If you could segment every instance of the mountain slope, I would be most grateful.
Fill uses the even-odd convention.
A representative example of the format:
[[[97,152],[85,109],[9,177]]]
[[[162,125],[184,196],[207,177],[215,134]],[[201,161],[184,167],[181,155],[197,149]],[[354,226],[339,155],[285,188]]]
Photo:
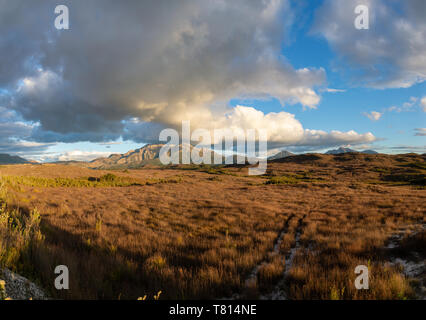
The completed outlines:
[[[106,158],[99,158],[94,160],[87,164],[87,168],[100,169],[128,169],[141,167],[148,164],[160,165],[161,163],[159,158],[161,149],[165,144],[154,144],[152,145],[147,145],[139,149],[132,150],[124,154],[113,154]],[[179,159],[182,159],[182,150],[185,150],[191,152],[196,148],[192,146],[179,145]],[[214,153],[212,150],[212,164],[214,160]],[[202,156],[204,149],[200,149],[200,155]],[[175,160],[173,157],[171,161]],[[180,161],[177,162],[181,163]]]
[[[358,152],[354,150],[349,148],[340,147],[340,148],[332,150],[327,151],[325,154],[340,154],[345,153],[356,152]]]
[[[377,154],[379,153],[373,150],[367,150],[359,151],[348,148],[340,147],[340,148],[332,150],[325,152],[325,154],[334,154],[351,153],[358,153],[373,154]]]
[[[0,154],[0,165],[9,164],[21,164],[34,163],[18,156],[12,156],[8,154]]]
[[[362,151],[361,152],[361,153],[370,154],[377,154],[379,153],[373,150],[364,150]]]
[[[294,155],[294,154],[285,150],[283,150],[273,155],[268,157],[268,160],[274,160],[283,158]]]
[[[160,150],[163,144],[158,144],[156,145],[148,145],[136,150],[132,150],[124,154],[113,154],[106,158],[99,158],[92,161],[88,164],[89,168],[103,169],[112,168],[135,168],[153,162],[160,165],[159,156]]]

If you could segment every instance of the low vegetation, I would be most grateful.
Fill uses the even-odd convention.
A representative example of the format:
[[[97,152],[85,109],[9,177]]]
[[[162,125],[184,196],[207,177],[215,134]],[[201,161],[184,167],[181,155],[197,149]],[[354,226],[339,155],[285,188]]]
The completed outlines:
[[[38,211],[35,209],[27,213],[24,212],[18,208],[12,208],[7,205],[8,195],[4,182],[0,179],[0,269],[5,268],[22,273],[27,274],[33,277],[39,273],[33,267],[33,263],[35,256],[43,245],[44,238],[40,230],[40,225],[41,217]],[[5,288],[5,281],[0,279],[0,300],[7,298]]]
[[[177,183],[181,182],[181,177],[173,177],[165,179],[151,179],[141,180],[125,177],[119,177],[113,174],[109,173],[99,177],[75,178],[48,178],[28,176],[3,176],[2,180],[5,185],[12,187],[26,186],[33,187],[46,187],[50,188],[63,187],[69,188],[96,187],[120,187],[139,186],[166,183]]]
[[[253,177],[247,176],[247,167],[233,166],[193,169],[160,167],[92,173],[76,167],[46,166],[7,166],[0,169],[2,209],[0,217],[0,265],[18,272],[42,285],[52,297],[64,299],[136,299],[140,297],[155,298],[153,293],[161,292],[161,299],[222,298],[237,294],[241,297],[257,298],[261,295],[268,297],[278,286],[288,299],[411,299],[416,298],[411,279],[403,274],[400,266],[388,263],[392,257],[401,255],[396,249],[385,249],[392,235],[403,231],[404,239],[401,243],[404,252],[414,250],[423,256],[426,245],[422,227],[426,225],[424,184],[419,183],[388,183],[386,176],[393,174],[424,174],[424,157],[416,155],[397,156],[361,155],[345,156],[320,155],[295,157],[269,162],[266,176]],[[53,288],[54,265],[65,264],[70,268],[70,291],[58,291]],[[370,266],[370,290],[356,290],[354,286],[354,267],[360,264]]]

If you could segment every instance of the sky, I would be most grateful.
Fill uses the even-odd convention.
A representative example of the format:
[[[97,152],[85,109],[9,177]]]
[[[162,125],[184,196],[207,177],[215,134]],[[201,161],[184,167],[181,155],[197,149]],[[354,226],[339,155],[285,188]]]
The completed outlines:
[[[69,10],[69,29],[58,30],[55,26],[57,1],[0,0],[0,153],[6,153],[40,161],[89,160],[138,148],[148,143],[157,143],[162,128],[179,129],[182,121],[190,120],[191,129],[266,129],[269,148],[283,149],[298,153],[324,151],[342,146],[358,150],[371,149],[385,153],[426,152],[426,0],[322,0],[204,1],[188,0],[172,1],[61,1]],[[368,29],[357,29],[355,9],[360,4],[368,8]]]

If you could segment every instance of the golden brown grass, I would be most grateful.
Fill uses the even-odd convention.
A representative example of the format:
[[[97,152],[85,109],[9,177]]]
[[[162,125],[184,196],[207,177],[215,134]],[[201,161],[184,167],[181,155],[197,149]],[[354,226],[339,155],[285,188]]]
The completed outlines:
[[[409,234],[425,225],[424,157],[414,156],[350,155],[309,155],[289,158],[269,163],[266,176],[253,177],[247,176],[247,168],[242,166],[150,168],[121,171],[96,171],[78,167],[55,165],[21,165],[0,167],[0,174],[9,186],[8,208],[20,210],[26,217],[35,207],[41,214],[41,231],[45,240],[31,252],[31,270],[24,271],[40,281],[54,297],[91,299],[108,298],[134,299],[162,290],[162,298],[214,298],[229,297],[235,293],[255,294],[268,292],[283,278],[284,270],[289,269],[283,286],[290,299],[401,299],[414,297],[410,283],[396,267],[385,265],[389,254],[383,248],[392,234],[403,229]],[[95,188],[84,188],[71,184],[42,184],[37,181],[85,181],[92,176],[94,185],[109,173],[115,176],[114,181],[131,181],[139,184],[115,184],[107,181]],[[54,266],[66,264],[70,271],[70,291],[53,290]],[[370,290],[357,291],[354,286],[354,267],[359,264],[370,265]],[[246,287],[247,276],[260,264],[255,282]],[[273,251],[277,238],[284,231],[278,254]],[[286,265],[291,248],[297,249],[291,265]],[[16,271],[23,270],[23,266],[16,265]]]

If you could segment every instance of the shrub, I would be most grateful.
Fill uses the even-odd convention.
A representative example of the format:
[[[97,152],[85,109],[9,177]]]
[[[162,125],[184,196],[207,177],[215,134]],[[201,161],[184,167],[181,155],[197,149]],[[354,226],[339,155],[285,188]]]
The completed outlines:
[[[39,212],[35,209],[27,214],[23,213],[20,209],[9,209],[6,203],[7,195],[7,191],[3,182],[0,180],[0,195],[2,196],[0,199],[0,266],[1,266],[16,270],[19,266],[24,265],[31,253],[32,248],[43,240],[43,237],[40,230],[40,224],[41,218]]]
[[[5,300],[7,298],[6,293],[5,282],[4,280],[0,280],[0,300]]]
[[[100,182],[114,182],[120,179],[115,175],[110,173],[104,175],[100,178]]]

